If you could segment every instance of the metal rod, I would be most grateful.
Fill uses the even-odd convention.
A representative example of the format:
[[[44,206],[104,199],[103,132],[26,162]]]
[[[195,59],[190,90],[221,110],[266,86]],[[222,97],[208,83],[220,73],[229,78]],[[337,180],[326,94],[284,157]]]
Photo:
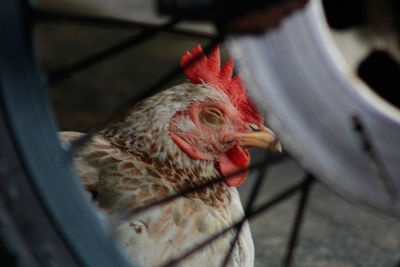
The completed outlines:
[[[389,195],[392,200],[395,200],[399,198],[398,192],[397,192],[395,183],[388,171],[373,143],[369,134],[361,119],[362,118],[355,114],[352,118],[353,129],[356,133],[360,141],[360,144],[362,149],[368,157],[370,163],[375,171],[376,174],[380,181],[383,188]]]
[[[284,266],[289,267],[291,266],[295,250],[297,246],[298,242],[298,238],[302,221],[304,217],[304,213],[309,195],[311,185],[312,185],[315,180],[311,174],[307,174],[305,180],[305,185],[302,190],[300,200],[298,204],[297,210],[291,232],[290,238],[289,240],[285,258],[284,259]]]
[[[98,27],[117,27],[123,29],[147,29],[149,30],[156,29],[160,24],[142,22],[130,20],[89,15],[70,14],[58,12],[53,11],[39,8],[34,9],[34,19],[39,23],[46,23],[50,22],[54,24],[55,23],[73,23],[77,24],[93,26]],[[195,38],[199,38],[210,39],[215,38],[216,35],[200,31],[181,29],[169,28],[163,30],[164,32]]]
[[[216,240],[224,235],[231,230],[236,227],[240,224],[246,219],[244,218],[243,217],[240,221],[232,225],[213,235],[198,245],[188,251],[182,255],[176,258],[171,260],[162,266],[163,267],[171,267],[175,266],[180,262],[192,255],[198,251]]]
[[[244,212],[244,216],[245,216],[251,212],[251,209],[261,188],[266,176],[268,165],[266,161],[260,168],[260,172],[258,175],[257,179],[253,185],[250,197],[246,205]],[[227,252],[223,262],[222,263],[221,267],[226,267],[233,252],[233,250],[235,246],[238,241],[239,237],[244,225],[245,221],[244,221],[236,228],[236,233],[233,239],[232,239],[230,247]]]
[[[245,222],[245,220],[242,220],[240,224],[236,226],[236,231],[235,235],[231,241],[231,244],[229,248],[221,265],[222,267],[226,267],[228,265],[229,261],[230,258],[233,252],[233,250],[236,244],[237,243],[241,232],[244,224]]]
[[[167,202],[172,201],[180,197],[187,195],[191,193],[196,192],[215,184],[222,182],[226,179],[249,170],[255,169],[263,166],[267,164],[274,164],[286,158],[284,157],[266,157],[263,161],[249,166],[249,167],[224,176],[216,177],[206,182],[193,187],[190,187],[162,199],[153,202],[146,205],[131,209],[122,211],[118,213],[110,220],[113,221],[127,220],[138,214],[147,210],[163,204]]]
[[[308,181],[302,181],[279,194],[270,200],[259,207],[255,209],[235,223],[219,232],[210,237],[206,240],[192,248],[182,255],[178,257],[173,259],[162,266],[163,267],[169,267],[174,266],[185,259],[192,255],[199,250],[211,243],[225,234],[232,229],[238,226],[246,220],[254,217],[267,210],[291,196],[299,190],[303,189],[307,185]]]
[[[70,64],[63,66],[53,71],[50,71],[48,75],[48,82],[50,86],[62,81],[70,77],[76,73],[84,70],[100,62],[110,58],[116,55],[133,46],[146,41],[152,38],[159,33],[175,26],[180,20],[176,18],[167,23],[152,29],[143,30],[138,34],[136,34],[126,39],[119,43],[87,57]]]

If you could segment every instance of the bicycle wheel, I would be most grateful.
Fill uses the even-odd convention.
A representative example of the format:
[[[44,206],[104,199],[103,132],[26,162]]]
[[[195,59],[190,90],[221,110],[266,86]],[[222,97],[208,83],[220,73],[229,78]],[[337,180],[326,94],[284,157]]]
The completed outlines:
[[[2,228],[3,248],[10,249],[8,256],[11,262],[21,266],[34,266],[38,265],[59,266],[91,265],[92,266],[110,265],[130,266],[129,261],[114,240],[110,232],[101,220],[77,181],[71,165],[71,158],[61,146],[58,138],[55,124],[48,106],[43,80],[37,68],[32,46],[30,7],[25,0],[2,3],[1,16],[4,27],[1,33],[1,69],[2,159],[2,178],[4,182],[2,188],[3,205],[2,216],[6,227]],[[71,224],[71,218],[80,218]]]
[[[32,215],[24,220],[24,214],[16,213],[9,207],[3,215],[6,224],[11,231],[3,231],[4,248],[10,264],[35,266],[36,265],[61,266],[85,265],[90,266],[127,266],[131,264],[119,247],[97,212],[93,208],[87,195],[83,191],[75,177],[69,152],[60,146],[54,122],[45,95],[45,79],[37,68],[32,45],[32,35],[31,30],[36,14],[32,13],[31,6],[24,0],[5,4],[1,14],[6,27],[2,34],[2,46],[1,89],[2,111],[4,123],[2,128],[5,142],[2,147],[8,161],[4,161],[4,171],[1,176],[13,181],[17,175],[21,175],[20,194],[11,181],[3,187],[3,192],[6,199],[20,206],[22,211],[32,206]],[[28,233],[22,226],[31,228]],[[38,215],[42,219],[32,220]],[[47,224],[48,230],[42,231]],[[22,198],[22,194],[31,197]]]
[[[53,226],[61,244],[60,253],[64,253],[67,248],[73,259],[69,262],[60,257],[60,261],[56,262],[44,263],[43,258],[26,258],[25,262],[36,261],[44,265],[55,265],[59,266],[63,264],[67,266],[82,264],[92,266],[107,265],[112,262],[112,266],[126,266],[130,262],[120,250],[108,231],[98,218],[98,214],[93,209],[76,181],[73,177],[70,155],[60,148],[55,133],[55,128],[47,107],[43,104],[47,102],[43,97],[43,92],[36,98],[30,96],[30,101],[15,106],[34,106],[18,117],[9,111],[11,105],[7,97],[9,92],[15,85],[7,79],[14,73],[18,73],[17,68],[11,69],[2,77],[2,88],[4,88],[4,108],[9,116],[13,118],[12,122],[21,126],[15,130],[14,124],[10,123],[6,131],[13,140],[20,131],[31,134],[32,130],[28,132],[25,127],[44,133],[49,133],[49,135],[39,135],[37,139],[28,139],[36,146],[30,149],[41,154],[23,154],[18,160],[22,161],[25,165],[30,164],[26,172],[32,177],[27,179],[34,189],[35,198],[39,199],[41,207],[46,213]],[[305,182],[290,188],[262,207],[267,208],[286,199],[294,193],[302,189],[304,193],[299,204],[299,210],[289,247],[289,252],[285,264],[290,265],[291,254],[296,242],[296,238],[307,198],[309,186],[312,180],[311,177]],[[68,72],[77,68],[84,68],[93,63],[99,62],[97,57],[89,57],[77,64],[70,65],[53,74],[49,80],[54,83],[69,76]],[[150,27],[148,31],[139,38],[135,37],[117,47],[120,49],[136,43],[144,39],[152,37],[151,33],[155,33],[161,30],[171,31],[175,21],[160,27]],[[43,88],[43,79],[39,76],[32,58],[32,50],[29,45],[30,39],[20,45],[29,51],[31,62],[26,73],[31,73],[35,78],[37,88]],[[36,169],[42,170],[54,165],[50,173],[39,173],[43,183],[38,185],[35,176],[30,174]],[[37,114],[47,114],[43,123],[31,125],[26,122],[37,122]],[[151,94],[153,89],[166,82],[169,79],[161,79],[157,86],[153,86],[144,94]],[[59,180],[47,184],[48,177],[60,177],[59,172],[64,174]],[[111,49],[99,54],[109,56],[119,49]],[[32,96],[33,92],[18,91],[18,95]],[[16,152],[25,151],[25,144],[17,146]],[[61,191],[53,191],[51,196],[47,196],[52,189],[57,187]],[[80,224],[75,225],[76,217],[81,220]],[[9,55],[10,62],[17,53]],[[35,247],[35,243],[30,243],[27,248]],[[42,164],[31,161],[34,159],[40,160]],[[255,196],[256,188],[249,195]],[[170,77],[174,76],[177,71],[172,71]],[[57,195],[59,202],[52,201]],[[121,21],[107,21],[117,24]],[[32,86],[20,86],[30,89]],[[58,158],[51,155],[63,155]],[[86,232],[88,228],[92,229],[90,233]],[[56,251],[52,251],[53,255],[58,255]],[[1,51],[9,51],[10,47]],[[43,140],[47,141],[43,148]],[[10,20],[16,17],[6,17]],[[14,47],[14,41],[9,45]],[[95,256],[99,254],[104,255],[101,257]],[[72,17],[64,19],[77,19]],[[5,192],[10,191],[6,187]],[[13,143],[22,142],[18,140]],[[25,54],[21,53],[24,59]],[[93,23],[93,19],[88,22]],[[69,214],[64,213],[69,210]]]

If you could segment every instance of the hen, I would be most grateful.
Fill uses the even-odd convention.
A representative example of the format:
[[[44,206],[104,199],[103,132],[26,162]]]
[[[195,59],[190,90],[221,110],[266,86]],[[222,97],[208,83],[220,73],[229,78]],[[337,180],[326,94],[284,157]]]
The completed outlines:
[[[219,50],[218,46],[213,50],[208,59],[203,53],[201,47],[197,46],[191,53],[186,52],[181,61],[184,72],[190,81],[161,92],[135,105],[124,118],[98,133],[87,146],[78,151],[74,159],[76,168],[85,186],[95,193],[99,208],[111,214],[119,211],[136,207],[167,197],[186,188],[202,184],[219,176],[228,176],[232,173],[249,166],[250,157],[246,147],[257,146],[266,149],[279,149],[279,144],[273,132],[263,125],[263,117],[255,108],[250,101],[239,77],[232,78],[233,68],[233,61],[229,60],[221,70]],[[236,187],[248,176],[246,172],[227,178],[222,182],[151,209],[115,226],[116,234],[138,266],[156,266],[180,255],[195,244],[199,243],[211,235],[239,220],[244,215]],[[221,263],[229,247],[234,234],[234,230],[185,260],[182,264],[186,266],[216,266]],[[254,249],[249,227],[245,223],[229,262],[229,266],[253,266],[254,256]],[[68,142],[84,134],[74,132],[61,132],[61,138]]]

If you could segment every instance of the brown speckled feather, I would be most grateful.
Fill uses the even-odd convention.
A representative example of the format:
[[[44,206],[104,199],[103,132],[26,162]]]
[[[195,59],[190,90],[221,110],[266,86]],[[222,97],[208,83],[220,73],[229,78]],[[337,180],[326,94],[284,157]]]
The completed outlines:
[[[75,157],[75,165],[84,185],[90,190],[96,192],[98,205],[103,210],[109,213],[140,206],[173,194],[187,187],[209,180],[219,175],[214,162],[195,160],[187,156],[172,142],[168,132],[168,125],[163,125],[160,121],[170,121],[177,110],[186,108],[193,101],[204,101],[204,99],[225,99],[218,91],[214,90],[210,93],[206,85],[197,85],[185,84],[165,91],[136,106],[126,118],[96,135],[89,144],[80,150]],[[156,266],[184,252],[189,248],[236,221],[244,214],[236,188],[222,183],[142,213],[128,221],[122,222],[113,229],[121,242],[138,266]],[[203,249],[183,262],[181,266],[217,266],[223,259],[230,245],[234,232],[232,231],[211,245]],[[232,255],[229,266],[253,266],[254,250],[249,228],[246,224]],[[69,142],[83,134],[72,132],[64,132],[59,135],[63,140]],[[164,102],[170,105],[161,110],[151,109],[158,104],[153,102]]]

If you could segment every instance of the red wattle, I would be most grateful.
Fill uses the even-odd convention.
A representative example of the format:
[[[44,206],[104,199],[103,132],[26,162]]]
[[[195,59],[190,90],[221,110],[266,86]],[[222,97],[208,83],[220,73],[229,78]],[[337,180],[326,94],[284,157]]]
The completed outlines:
[[[218,159],[219,167],[222,176],[228,176],[240,170],[244,169],[248,167],[250,162],[250,156],[247,150],[243,148],[236,144],[235,146],[223,154],[219,160]],[[247,177],[248,171],[243,172],[225,179],[226,184],[229,186],[239,186],[245,179]]]

